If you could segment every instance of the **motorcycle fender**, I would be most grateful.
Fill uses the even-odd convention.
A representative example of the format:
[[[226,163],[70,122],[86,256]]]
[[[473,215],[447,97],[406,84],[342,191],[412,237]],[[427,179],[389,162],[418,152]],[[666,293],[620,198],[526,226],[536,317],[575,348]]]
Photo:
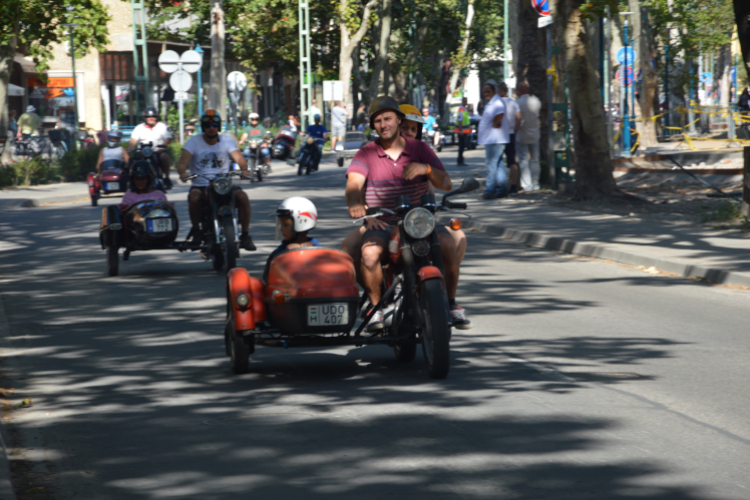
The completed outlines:
[[[98,195],[100,190],[99,182],[94,172],[90,172],[87,176],[87,180],[89,192],[90,195]]]
[[[227,289],[232,311],[234,315],[235,327],[236,330],[251,330],[255,329],[255,323],[254,304],[256,301],[252,289],[251,279],[245,268],[233,268],[228,272],[227,279]],[[246,307],[242,308],[236,304],[236,297],[243,293],[248,296],[250,300]]]
[[[231,206],[227,205],[223,205],[217,209],[217,217],[224,217],[228,216],[231,217],[233,216],[233,212]]]
[[[424,281],[431,279],[439,279],[442,287],[445,292],[445,285],[442,273],[437,267],[433,266],[426,266],[421,268],[420,268],[417,274],[418,278],[416,289],[419,290],[419,285]]]

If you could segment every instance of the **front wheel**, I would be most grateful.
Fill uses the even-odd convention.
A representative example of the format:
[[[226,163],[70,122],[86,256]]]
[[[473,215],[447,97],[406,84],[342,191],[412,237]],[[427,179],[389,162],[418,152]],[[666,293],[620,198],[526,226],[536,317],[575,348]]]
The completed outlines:
[[[119,261],[118,248],[115,246],[110,246],[107,250],[107,264],[108,276],[118,276],[119,270]]]
[[[423,322],[422,343],[424,356],[430,378],[440,379],[445,378],[449,372],[450,356],[450,349],[449,345],[451,332],[441,281],[434,279],[429,279],[421,283],[419,290],[419,301]]]
[[[249,372],[249,367],[250,347],[246,344],[244,339],[235,330],[234,314],[230,311],[228,320],[226,325],[225,336],[230,352],[231,364],[233,373],[238,374],[243,374]]]
[[[337,159],[337,163],[339,167],[343,167],[344,165],[344,158],[342,157]]]
[[[91,195],[91,202],[92,206],[97,206],[98,204],[99,195]]]
[[[230,217],[224,217],[222,224],[222,229],[224,237],[223,259],[226,264],[226,271],[236,267],[236,260],[238,256],[238,249],[236,241],[236,237],[234,223],[233,219]]]

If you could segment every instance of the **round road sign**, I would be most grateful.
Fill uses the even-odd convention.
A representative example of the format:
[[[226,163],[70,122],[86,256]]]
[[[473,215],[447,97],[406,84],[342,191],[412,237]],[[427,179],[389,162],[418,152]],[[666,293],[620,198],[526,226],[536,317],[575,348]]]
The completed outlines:
[[[625,69],[625,79],[623,79],[623,69],[618,69],[616,76],[618,80],[621,84],[627,85],[631,85],[633,80],[633,69],[629,67]]]
[[[179,69],[180,57],[176,52],[171,50],[168,50],[159,54],[158,63],[161,70],[167,73],[172,73]]]
[[[197,52],[193,50],[184,51],[180,57],[181,68],[189,73],[193,73],[197,72],[200,68],[202,63],[202,59],[201,55]]]
[[[171,74],[170,81],[170,87],[177,92],[186,92],[191,88],[192,84],[192,78],[189,73],[183,70],[179,70]]]
[[[544,16],[549,16],[550,14],[549,0],[531,0],[532,5],[539,15]]]
[[[627,51],[627,64],[629,67],[635,65],[635,60],[637,56],[637,52],[631,47],[630,46],[626,47],[623,47],[618,50],[617,55],[617,60],[620,65],[625,65],[625,56]]]
[[[247,86],[247,79],[244,74],[238,71],[234,71],[228,75],[227,80],[228,90],[231,92],[242,92]]]

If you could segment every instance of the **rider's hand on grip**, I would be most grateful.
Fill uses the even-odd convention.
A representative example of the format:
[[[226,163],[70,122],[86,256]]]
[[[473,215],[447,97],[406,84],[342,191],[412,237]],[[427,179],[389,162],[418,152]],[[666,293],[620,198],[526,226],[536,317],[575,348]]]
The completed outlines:
[[[368,207],[366,211],[366,215],[374,215],[379,213],[380,211],[380,207],[376,206],[374,207]]]
[[[359,205],[354,205],[350,207],[349,208],[349,213],[351,218],[356,219],[363,217],[366,215],[366,211],[364,205],[358,204]]]

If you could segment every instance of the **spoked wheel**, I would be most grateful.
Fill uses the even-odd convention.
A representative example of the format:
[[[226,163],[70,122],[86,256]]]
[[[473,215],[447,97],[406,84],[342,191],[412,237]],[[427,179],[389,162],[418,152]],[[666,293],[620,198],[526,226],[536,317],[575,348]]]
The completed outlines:
[[[231,360],[232,371],[236,374],[243,374],[249,372],[249,367],[250,347],[246,344],[244,340],[235,330],[234,315],[230,310],[225,330],[225,339]]]
[[[107,250],[107,264],[108,276],[117,276],[119,272],[119,261],[118,248],[114,246],[110,246]]]
[[[449,342],[450,338],[450,331],[449,320],[440,280],[430,279],[421,283],[419,293],[419,302],[423,317],[423,331],[422,340],[423,352],[428,371],[431,378],[440,379],[445,378],[449,372],[450,352]]]
[[[236,267],[236,262],[238,255],[238,247],[236,241],[236,237],[233,218],[229,217],[225,217],[222,221],[222,227],[224,238],[223,259],[226,264],[226,271]]]

